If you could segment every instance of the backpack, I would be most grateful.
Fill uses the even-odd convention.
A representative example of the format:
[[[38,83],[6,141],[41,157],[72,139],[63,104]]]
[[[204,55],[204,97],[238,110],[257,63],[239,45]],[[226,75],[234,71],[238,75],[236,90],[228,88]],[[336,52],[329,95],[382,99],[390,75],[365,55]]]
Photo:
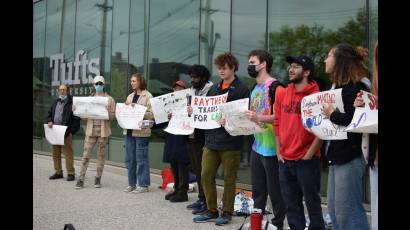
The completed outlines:
[[[273,82],[272,82],[269,87],[269,94],[271,105],[271,114],[273,114],[273,105],[275,100],[275,96],[276,88],[279,86],[285,87],[286,86],[279,81],[277,80]],[[251,94],[252,92],[257,84],[258,83],[255,83],[250,91]]]

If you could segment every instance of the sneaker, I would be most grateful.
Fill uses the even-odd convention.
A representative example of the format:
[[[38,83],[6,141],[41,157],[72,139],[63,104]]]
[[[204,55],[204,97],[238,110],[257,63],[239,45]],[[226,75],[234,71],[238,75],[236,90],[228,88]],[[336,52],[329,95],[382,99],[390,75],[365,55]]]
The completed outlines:
[[[132,191],[132,193],[136,193],[136,194],[149,192],[149,188],[147,187],[143,187],[137,186],[135,190]]]
[[[194,218],[193,219],[194,222],[197,223],[209,222],[214,221],[219,217],[218,212],[210,212],[208,209],[206,213],[205,211],[205,213]]]
[[[197,200],[197,201],[191,204],[190,204],[185,208],[190,209],[195,209],[200,208],[200,207],[203,203],[203,201],[199,200]]]
[[[199,208],[193,209],[192,214],[199,215],[203,214],[208,210],[207,207],[206,203],[204,202],[202,202],[201,206]]]
[[[67,181],[74,181],[75,180],[75,176],[70,174],[68,174],[67,177]]]
[[[178,193],[176,192],[178,191],[174,191],[165,195],[165,200],[169,200]]]
[[[131,192],[136,189],[136,186],[128,186],[122,191],[127,192]]]
[[[174,202],[172,203],[179,202],[184,202],[188,201],[188,196],[186,192],[184,193],[178,193],[170,198],[170,202]]]
[[[76,188],[75,186],[76,189],[80,189],[84,188],[84,181],[79,179],[76,184]]]
[[[101,188],[101,178],[99,177],[95,177],[95,182],[94,187],[97,188]]]
[[[58,174],[56,173],[49,177],[50,180],[59,179],[63,178],[63,174]]]
[[[220,217],[216,219],[215,225],[221,226],[229,223],[232,219],[232,215],[229,213],[225,212],[224,211]]]

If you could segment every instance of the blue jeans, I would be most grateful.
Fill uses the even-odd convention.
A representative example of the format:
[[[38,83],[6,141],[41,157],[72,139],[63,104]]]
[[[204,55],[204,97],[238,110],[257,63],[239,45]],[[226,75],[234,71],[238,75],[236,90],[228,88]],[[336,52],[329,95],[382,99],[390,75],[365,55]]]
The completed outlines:
[[[138,185],[142,187],[148,187],[150,184],[150,170],[148,154],[148,146],[149,144],[148,137],[140,137],[126,136],[125,139],[125,164],[128,170],[128,182],[129,186],[136,186],[138,178]],[[138,170],[136,169],[138,165]]]
[[[370,178],[371,196],[371,229],[374,230],[378,230],[378,166],[374,166],[373,168],[370,168]]]
[[[304,230],[306,223],[302,198],[304,198],[308,212],[309,218],[310,219],[309,230],[324,230],[325,226],[322,213],[321,204],[321,200],[319,195],[320,189],[320,161],[318,157],[314,157],[310,160],[286,161],[285,163],[279,162],[279,180],[283,198],[287,207],[286,214],[289,226],[293,230]]]
[[[329,166],[328,187],[328,209],[334,230],[342,230],[346,229],[353,230],[365,230],[369,229],[366,214],[362,202],[363,202],[362,198],[363,194],[362,189],[362,182],[365,165],[364,160],[361,156],[347,163],[340,165],[333,165]]]

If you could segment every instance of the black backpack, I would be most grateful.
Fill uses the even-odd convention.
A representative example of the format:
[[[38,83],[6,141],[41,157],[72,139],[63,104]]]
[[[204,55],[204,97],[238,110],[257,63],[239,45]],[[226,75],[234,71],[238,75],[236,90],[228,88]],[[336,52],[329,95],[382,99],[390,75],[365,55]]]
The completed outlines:
[[[275,101],[275,96],[276,88],[279,86],[281,86],[285,88],[285,85],[280,82],[281,81],[275,80],[269,87],[269,95],[271,103],[271,114],[273,114],[273,105]],[[257,84],[258,83],[255,83],[250,91],[251,94],[252,92]]]

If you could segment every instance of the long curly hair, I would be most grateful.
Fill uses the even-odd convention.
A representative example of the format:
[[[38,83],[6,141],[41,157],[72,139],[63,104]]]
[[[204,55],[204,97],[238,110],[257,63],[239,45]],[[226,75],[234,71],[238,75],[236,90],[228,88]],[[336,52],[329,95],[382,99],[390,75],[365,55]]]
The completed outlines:
[[[369,77],[369,71],[366,63],[368,55],[368,50],[360,46],[356,48],[349,44],[344,43],[340,43],[333,47],[332,50],[335,59],[335,63],[333,71],[330,75],[332,82],[336,84],[336,86],[342,86],[351,83],[356,83],[360,81],[364,77]]]

